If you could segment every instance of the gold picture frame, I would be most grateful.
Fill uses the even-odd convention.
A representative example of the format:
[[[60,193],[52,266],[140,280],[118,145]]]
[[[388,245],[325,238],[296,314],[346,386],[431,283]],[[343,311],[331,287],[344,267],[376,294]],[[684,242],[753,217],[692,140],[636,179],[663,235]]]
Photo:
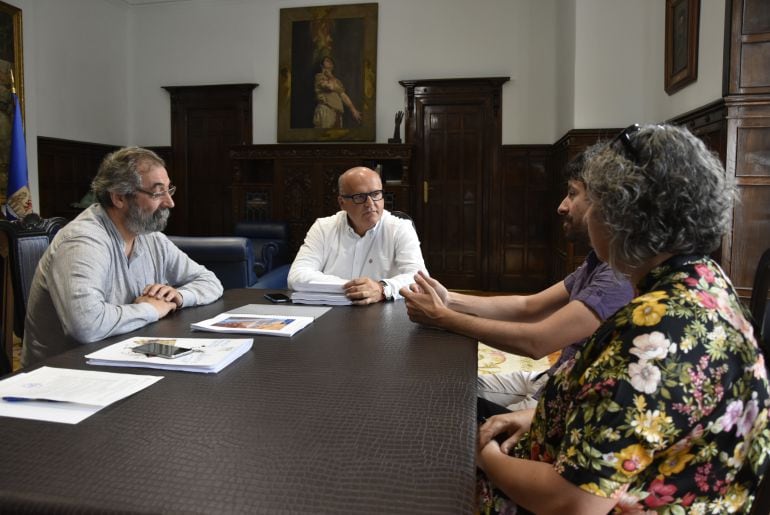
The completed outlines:
[[[665,91],[670,95],[697,80],[700,0],[666,0],[665,33]]]
[[[13,106],[11,94],[11,72],[13,73],[14,85],[19,100],[23,121],[25,110],[22,35],[22,10],[4,2],[0,1],[0,204],[6,204],[6,199],[11,138],[11,127],[13,120]]]
[[[375,141],[378,3],[364,4],[336,5],[280,9],[278,109],[278,142],[371,141]]]

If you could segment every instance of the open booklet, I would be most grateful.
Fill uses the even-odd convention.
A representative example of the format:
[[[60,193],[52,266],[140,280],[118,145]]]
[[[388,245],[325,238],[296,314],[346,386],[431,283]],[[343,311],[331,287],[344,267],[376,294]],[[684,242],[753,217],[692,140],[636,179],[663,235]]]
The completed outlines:
[[[95,365],[148,368],[170,370],[205,373],[217,373],[249,350],[253,344],[253,339],[209,339],[187,338],[158,338],[134,337],[109,346],[85,356],[88,364]],[[152,343],[176,346],[193,350],[188,353],[175,358],[169,358],[157,356],[151,356],[133,351],[134,347]]]
[[[313,322],[314,318],[305,316],[240,314],[224,313],[210,319],[191,324],[191,328],[195,330],[228,333],[239,333],[283,336],[290,337]]]
[[[311,304],[340,305],[349,305],[353,302],[344,294],[343,286],[347,281],[341,279],[337,281],[311,281],[302,285],[297,285],[291,295],[292,302],[296,304]]]

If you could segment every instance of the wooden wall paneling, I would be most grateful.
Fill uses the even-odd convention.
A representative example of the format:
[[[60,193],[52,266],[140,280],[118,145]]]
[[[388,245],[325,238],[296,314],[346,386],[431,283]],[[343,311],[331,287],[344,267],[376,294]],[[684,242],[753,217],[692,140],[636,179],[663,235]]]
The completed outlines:
[[[195,235],[218,235],[231,234],[235,222],[231,205],[233,165],[229,160],[230,146],[250,144],[252,137],[252,91],[258,84],[227,84],[200,86],[165,86],[171,97],[171,140],[174,181],[178,188],[178,192],[174,199],[176,205],[166,233],[172,234]]]
[[[768,149],[770,149],[770,96],[764,95],[726,97],[728,115],[727,124],[727,173],[734,176],[741,197],[733,211],[733,229],[723,248],[723,265],[743,299],[750,298],[757,264],[761,255],[770,245],[770,168],[767,164]]]
[[[733,211],[733,229],[724,242],[722,252],[722,265],[730,276],[740,295],[745,299],[750,298],[757,264],[761,253],[770,246],[770,167],[768,163],[768,149],[770,145],[770,46],[770,9],[766,0],[727,0],[726,5],[726,39],[724,89],[726,110],[725,167],[728,175],[734,177],[741,196]]]
[[[551,145],[503,145],[501,152],[501,181],[493,193],[502,207],[501,214],[500,234],[492,239],[500,241],[501,269],[497,289],[502,291],[531,292],[542,290],[550,284],[551,234],[550,228],[551,212],[557,210],[552,201],[552,180],[548,166],[551,158]]]
[[[58,216],[71,219],[78,215],[82,209],[70,205],[80,201],[84,195],[90,191],[90,185],[105,155],[119,148],[118,146],[74,141],[40,136],[38,140],[38,177],[40,205],[34,208],[43,218]]]
[[[410,164],[413,149],[408,145],[372,144],[347,143],[343,144],[292,144],[235,146],[229,151],[233,166],[232,210],[235,218],[246,220],[275,220],[288,222],[290,233],[290,254],[294,255],[303,242],[306,232],[317,218],[332,215],[339,210],[337,199],[337,180],[340,174],[353,166],[366,166],[375,170],[378,166],[392,174],[384,176],[385,202],[386,209],[410,212]]]
[[[770,27],[770,9],[766,0],[726,0],[726,41],[727,47],[725,53],[725,95],[770,94]]]

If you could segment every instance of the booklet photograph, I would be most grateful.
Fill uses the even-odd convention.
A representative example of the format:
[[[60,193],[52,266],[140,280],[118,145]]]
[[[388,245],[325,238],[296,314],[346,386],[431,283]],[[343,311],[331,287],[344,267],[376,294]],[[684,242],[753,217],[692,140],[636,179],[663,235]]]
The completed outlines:
[[[195,330],[229,333],[239,333],[284,336],[291,336],[313,322],[313,317],[291,316],[239,314],[224,313],[214,318],[191,324],[191,328]]]

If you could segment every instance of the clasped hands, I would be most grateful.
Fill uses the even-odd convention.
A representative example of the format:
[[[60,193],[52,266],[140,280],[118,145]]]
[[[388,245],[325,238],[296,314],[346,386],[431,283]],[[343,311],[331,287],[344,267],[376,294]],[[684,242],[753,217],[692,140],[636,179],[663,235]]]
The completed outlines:
[[[405,300],[408,315],[411,321],[425,325],[441,327],[440,318],[450,310],[447,306],[449,302],[449,292],[443,285],[420,270],[414,277],[415,282],[408,287],[402,287],[399,291]]]
[[[485,456],[502,453],[507,455],[510,450],[530,428],[535,409],[531,408],[492,416],[479,426],[477,446],[477,462],[483,470]]]
[[[171,312],[182,306],[183,300],[182,296],[176,288],[166,284],[149,284],[144,289],[141,295],[135,299],[134,303],[150,303],[158,312],[159,318],[163,318]]]

